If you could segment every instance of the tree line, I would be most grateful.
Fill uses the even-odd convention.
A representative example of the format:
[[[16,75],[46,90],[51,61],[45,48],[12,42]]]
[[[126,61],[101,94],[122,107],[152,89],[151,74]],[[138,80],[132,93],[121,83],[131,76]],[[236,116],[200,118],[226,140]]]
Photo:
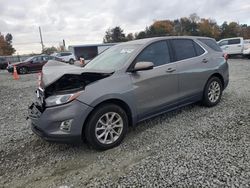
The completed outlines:
[[[102,42],[106,43],[119,42],[131,41],[129,40],[148,38],[152,37],[169,36],[173,35],[176,36],[181,36],[185,35],[194,36],[203,36],[215,38],[217,41],[224,38],[237,37],[242,37],[246,39],[250,39],[250,25],[245,24],[241,24],[234,22],[229,22],[229,23],[225,21],[222,25],[218,25],[215,19],[200,18],[195,12],[188,17],[183,17],[178,19],[172,20],[162,20],[154,21],[153,24],[147,27],[142,31],[135,33],[130,33],[126,35],[121,27],[117,26],[113,28],[109,28],[106,32]]]
[[[11,34],[9,33],[4,36],[3,33],[2,35],[0,31],[0,56],[13,55],[11,54],[15,53],[16,50],[13,48],[12,44],[12,40],[13,38]]]

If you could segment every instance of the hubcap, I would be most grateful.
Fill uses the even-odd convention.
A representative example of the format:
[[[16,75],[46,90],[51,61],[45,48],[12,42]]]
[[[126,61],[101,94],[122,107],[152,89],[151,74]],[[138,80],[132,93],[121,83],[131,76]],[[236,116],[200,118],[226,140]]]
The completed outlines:
[[[111,144],[115,142],[120,136],[122,132],[123,128],[123,121],[121,117],[118,113],[114,112],[108,112],[101,116],[98,121],[95,128],[95,135],[99,142],[103,144]]]
[[[221,90],[220,85],[217,81],[213,81],[210,85],[208,91],[208,99],[211,100],[209,101],[213,103],[217,102],[218,98],[219,100]]]
[[[26,69],[21,67],[19,70],[19,71],[21,74],[25,74],[26,73]]]

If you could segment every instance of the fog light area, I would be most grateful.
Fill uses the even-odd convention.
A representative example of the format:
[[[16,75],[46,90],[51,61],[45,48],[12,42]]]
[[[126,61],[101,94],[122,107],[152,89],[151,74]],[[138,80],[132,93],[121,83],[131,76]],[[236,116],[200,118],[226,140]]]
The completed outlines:
[[[61,130],[69,132],[71,128],[71,126],[73,119],[69,119],[71,120],[66,120],[61,123],[60,128]]]

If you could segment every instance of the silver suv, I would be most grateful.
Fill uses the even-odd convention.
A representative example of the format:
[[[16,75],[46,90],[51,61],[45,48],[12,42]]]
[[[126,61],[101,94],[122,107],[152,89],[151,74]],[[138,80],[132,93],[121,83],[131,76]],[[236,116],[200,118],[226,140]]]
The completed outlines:
[[[95,58],[83,68],[57,62],[50,62],[45,65],[43,69],[41,83],[37,93],[37,101],[30,106],[29,111],[29,116],[31,120],[31,126],[33,131],[40,136],[49,141],[80,142],[83,138],[92,146],[97,149],[108,149],[119,145],[127,133],[128,126],[134,126],[139,122],[152,117],[195,102],[201,101],[204,106],[211,107],[219,103],[223,90],[227,87],[229,79],[228,65],[221,50],[214,39],[201,37],[163,37],[159,38],[151,38],[123,43],[112,47]]]
[[[65,62],[66,62],[70,64],[74,64],[75,60],[76,60],[75,55],[71,52],[57,52],[59,53],[55,53],[51,55],[54,56],[60,59]]]

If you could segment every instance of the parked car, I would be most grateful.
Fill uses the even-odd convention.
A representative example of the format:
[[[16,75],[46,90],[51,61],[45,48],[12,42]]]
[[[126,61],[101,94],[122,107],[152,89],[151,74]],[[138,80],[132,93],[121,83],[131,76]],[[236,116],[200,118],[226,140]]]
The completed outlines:
[[[243,55],[249,58],[250,60],[250,39],[246,40],[244,40],[244,44]]]
[[[204,106],[211,107],[216,105],[220,102],[223,90],[227,87],[229,80],[229,74],[227,61],[223,58],[223,53],[213,38],[195,37],[159,37],[132,41],[116,45],[107,50],[92,60],[83,68],[54,62],[50,62],[43,67],[41,84],[37,92],[37,101],[30,106],[29,111],[29,115],[33,132],[47,140],[51,141],[74,142],[80,142],[84,137],[90,145],[97,149],[105,150],[119,145],[125,136],[129,126],[133,126],[139,122],[152,117],[198,101],[201,101]],[[57,74],[53,71],[57,69]]]
[[[43,66],[50,60],[53,60],[60,61],[62,60],[56,57],[45,55],[40,55],[38,56],[34,56],[29,58],[22,62],[15,63],[9,64],[7,68],[8,72],[12,73],[14,69],[14,65],[15,65],[18,73],[21,74],[25,74],[30,72],[41,71]]]
[[[8,65],[8,63],[5,58],[0,57],[0,69],[6,69]]]
[[[61,60],[70,64],[75,64],[73,63],[77,60],[76,59],[73,53],[71,52],[57,52],[59,53],[55,53],[51,55],[54,56],[61,59]]]
[[[244,41],[242,37],[238,37],[234,38],[226,38],[219,41],[218,42],[219,45],[223,51],[225,53],[229,55],[242,55],[244,46]]]

